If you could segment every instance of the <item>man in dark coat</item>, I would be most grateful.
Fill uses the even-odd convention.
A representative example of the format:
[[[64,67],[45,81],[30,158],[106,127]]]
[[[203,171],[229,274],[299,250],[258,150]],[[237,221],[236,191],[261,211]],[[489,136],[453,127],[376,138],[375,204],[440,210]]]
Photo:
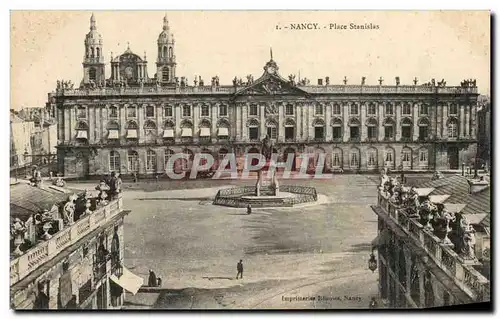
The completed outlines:
[[[153,270],[149,270],[148,286],[151,287],[156,287],[158,285],[157,278]]]
[[[237,274],[236,279],[238,279],[239,275],[241,280],[243,276],[243,264],[241,259],[237,264]]]
[[[250,204],[248,204],[247,209],[247,213],[249,216],[252,212],[252,208]]]

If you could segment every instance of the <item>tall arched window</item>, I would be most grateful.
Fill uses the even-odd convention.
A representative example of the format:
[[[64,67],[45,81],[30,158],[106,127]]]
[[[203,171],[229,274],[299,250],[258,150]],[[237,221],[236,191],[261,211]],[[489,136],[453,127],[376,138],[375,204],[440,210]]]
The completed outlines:
[[[352,103],[350,109],[350,114],[353,115],[358,115],[359,111],[358,106],[358,104],[354,103]]]
[[[342,149],[338,148],[334,148],[332,152],[332,168],[341,168],[342,166]]]
[[[277,123],[274,121],[269,121],[266,123],[267,135],[272,139],[276,139],[278,138],[278,134]]]
[[[371,140],[376,140],[377,138],[377,126],[378,126],[377,122],[374,118],[370,118],[367,122],[368,135],[368,139]]]
[[[406,147],[402,149],[401,158],[402,164],[404,168],[411,168],[412,164],[412,152],[411,148]]]
[[[173,51],[172,47],[169,47],[169,58],[173,58]]]
[[[370,103],[368,106],[367,114],[370,115],[376,115],[376,105],[374,103]]]
[[[372,169],[376,167],[377,165],[377,149],[373,148],[369,148],[367,151],[367,167]]]
[[[110,152],[109,159],[109,168],[110,172],[120,172],[120,156],[118,152],[113,150],[113,151]]]
[[[392,168],[394,167],[394,158],[395,152],[393,148],[387,147],[389,148],[386,148],[384,156],[385,167]]]
[[[332,130],[332,135],[334,140],[338,140],[342,139],[342,128],[343,124],[341,119],[340,118],[336,118],[331,121]]]
[[[156,141],[157,130],[157,126],[156,125],[153,121],[149,120],[147,120],[144,126],[145,138],[147,142],[152,142]]]
[[[455,119],[453,118],[449,120],[447,128],[448,130],[448,137],[451,138],[457,138],[458,136],[458,121]]]
[[[427,118],[424,118],[420,120],[418,125],[419,127],[419,140],[423,141],[427,139],[428,137],[428,132],[429,122]]]
[[[162,81],[164,82],[168,82],[170,79],[170,69],[168,67],[164,67],[162,70]]]
[[[173,171],[173,169],[174,163],[170,161],[170,160],[175,153],[173,150],[167,149],[165,151],[164,162],[164,166],[166,171],[168,172]]]
[[[394,113],[394,107],[392,103],[387,103],[385,107],[385,114],[388,115],[393,115]]]
[[[138,172],[139,170],[139,157],[137,152],[132,150],[130,150],[127,155],[128,163],[128,170],[131,172]]]
[[[99,58],[100,56],[100,48],[96,48],[96,57]]]
[[[419,166],[426,167],[428,166],[428,149],[426,148],[421,148],[419,151]]]
[[[358,169],[360,166],[360,150],[356,148],[352,148],[350,152],[349,161],[350,167],[353,169]]]
[[[156,171],[157,167],[157,162],[156,153],[152,150],[148,150],[146,156],[146,170],[149,171]]]
[[[402,114],[405,115],[411,115],[411,107],[410,103],[407,102],[403,104]]]
[[[360,135],[360,123],[358,119],[357,118],[353,118],[349,121],[350,131],[350,139],[353,141],[359,141]]]
[[[167,56],[167,46],[164,46],[162,52],[162,57],[166,58]]]
[[[94,47],[91,47],[91,57],[94,58],[95,56],[95,52]]]
[[[89,80],[92,81],[96,81],[96,76],[97,78],[96,73],[97,73],[95,68],[90,68],[89,71]]]
[[[410,119],[406,118],[404,118],[401,123],[402,129],[402,137],[407,139],[411,139],[412,137],[412,123]]]

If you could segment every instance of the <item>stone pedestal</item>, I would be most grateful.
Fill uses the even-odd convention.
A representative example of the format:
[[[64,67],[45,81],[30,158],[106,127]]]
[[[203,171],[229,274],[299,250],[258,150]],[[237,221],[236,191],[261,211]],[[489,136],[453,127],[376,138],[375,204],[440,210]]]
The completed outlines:
[[[272,170],[272,174],[270,177],[269,170],[269,161],[262,169],[258,171],[258,176],[255,188],[255,196],[279,196],[279,184],[278,179],[276,174],[276,170]]]

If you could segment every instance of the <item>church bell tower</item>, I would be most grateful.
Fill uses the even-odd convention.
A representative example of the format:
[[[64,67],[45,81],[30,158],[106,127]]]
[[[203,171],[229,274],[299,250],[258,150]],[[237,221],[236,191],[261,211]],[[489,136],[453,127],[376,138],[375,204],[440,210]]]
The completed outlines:
[[[87,34],[84,42],[85,46],[85,53],[83,63],[84,74],[82,83],[85,85],[105,85],[105,66],[103,52],[103,43],[102,36],[97,32],[96,21],[93,13],[90,19],[90,32]]]
[[[157,46],[158,44],[157,70],[156,76],[159,83],[164,84],[174,84],[176,75],[176,61],[174,51],[174,46],[175,42],[174,37],[172,33],[170,33],[170,29],[168,21],[166,14],[163,20],[163,30],[158,37]]]

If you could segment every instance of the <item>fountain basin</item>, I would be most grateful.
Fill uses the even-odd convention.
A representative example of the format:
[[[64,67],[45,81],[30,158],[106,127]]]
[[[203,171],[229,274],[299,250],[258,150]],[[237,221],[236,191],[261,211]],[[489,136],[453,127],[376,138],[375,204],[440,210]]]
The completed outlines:
[[[281,185],[279,195],[277,196],[272,196],[266,195],[256,196],[256,191],[254,186],[248,186],[236,187],[219,190],[212,204],[217,205],[231,207],[244,208],[250,205],[254,208],[269,207],[292,207],[299,204],[317,201],[317,196],[316,189],[313,187],[290,185]],[[261,194],[265,194],[268,192],[263,192],[261,188]]]

